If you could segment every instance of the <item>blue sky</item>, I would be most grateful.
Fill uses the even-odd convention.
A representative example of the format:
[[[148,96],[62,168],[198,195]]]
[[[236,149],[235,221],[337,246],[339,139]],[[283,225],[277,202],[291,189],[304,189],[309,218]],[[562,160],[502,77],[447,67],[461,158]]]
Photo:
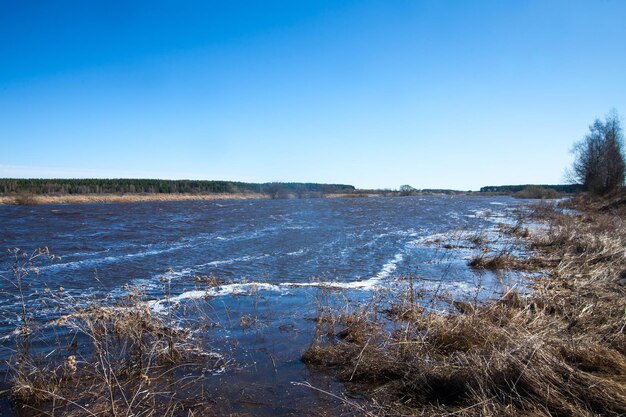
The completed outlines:
[[[0,177],[126,177],[218,179],[248,181],[294,181],[348,183],[363,188],[396,188],[405,183],[420,188],[476,189],[490,184],[559,183],[572,159],[570,146],[584,135],[590,123],[613,108],[626,115],[626,2],[619,0],[565,1],[233,1],[0,1]]]

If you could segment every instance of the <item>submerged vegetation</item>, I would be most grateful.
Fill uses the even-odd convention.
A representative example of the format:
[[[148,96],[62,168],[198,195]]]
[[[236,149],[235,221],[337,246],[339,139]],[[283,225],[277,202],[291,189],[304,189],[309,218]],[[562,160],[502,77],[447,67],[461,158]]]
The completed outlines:
[[[36,293],[28,292],[29,283],[37,275],[42,259],[56,259],[45,247],[28,254],[17,249],[13,250],[12,277],[2,277],[10,280],[20,298],[22,307],[19,326],[14,333],[15,349],[7,364],[11,381],[10,395],[17,415],[120,416],[126,415],[145,416],[163,415],[170,416],[206,415],[211,409],[211,402],[202,391],[200,382],[204,373],[218,371],[228,364],[224,357],[208,350],[193,338],[190,328],[181,326],[188,323],[175,306],[168,303],[165,314],[155,314],[139,288],[130,289],[127,297],[121,301],[93,300],[86,304],[65,295],[63,288]],[[38,313],[26,304],[25,297],[37,297],[46,308],[64,313],[56,319],[34,320]],[[169,298],[169,277],[165,274],[162,278],[165,301]],[[51,332],[56,335],[51,340],[48,336]]]
[[[345,395],[325,391],[324,386],[294,381],[297,386],[339,399],[351,415],[386,416],[418,415],[493,416],[618,416],[626,414],[626,216],[626,196],[618,195],[600,200],[580,197],[563,203],[565,208],[543,203],[521,213],[514,224],[502,224],[497,231],[519,245],[508,244],[497,250],[488,250],[488,236],[479,230],[457,242],[480,252],[466,262],[479,273],[486,269],[504,275],[515,269],[534,273],[529,291],[508,287],[494,299],[458,299],[443,290],[423,291],[419,276],[406,277],[396,289],[377,293],[368,304],[319,304],[317,317],[310,321],[316,332],[302,357],[311,375],[325,375],[342,381]],[[207,317],[192,316],[171,297],[170,275],[161,277],[162,293],[158,313],[140,290],[130,288],[125,299],[78,302],[59,288],[32,294],[28,285],[43,261],[55,259],[46,248],[27,254],[14,249],[11,280],[22,309],[14,335],[15,352],[8,362],[11,388],[8,393],[19,415],[131,416],[227,415],[204,388],[205,376],[230,368],[231,360],[211,350],[200,336],[215,324]],[[263,325],[256,315],[233,312],[233,322],[245,331]],[[38,298],[49,311],[64,313],[42,321],[25,301],[28,296]],[[193,280],[212,289],[225,283],[214,276],[197,276]],[[278,370],[274,357],[269,355],[273,374]],[[285,324],[280,329],[290,334],[297,330]],[[310,415],[303,404],[298,415]],[[338,415],[316,409],[316,415]],[[53,331],[53,341],[41,334]]]
[[[444,295],[434,297],[450,306],[445,310],[424,308],[425,301],[412,285],[391,302],[391,307],[377,304],[348,311],[327,311],[318,320],[318,336],[302,358],[313,369],[332,373],[346,383],[348,388],[369,398],[369,415],[552,416],[626,415],[626,222],[608,209],[612,204],[592,204],[578,199],[574,206],[581,214],[566,214],[548,205],[536,206],[531,220],[545,222],[546,231],[528,235],[527,240],[536,252],[530,258],[518,259],[510,253],[502,253],[489,258],[473,258],[473,267],[497,270],[521,268],[540,272],[533,282],[531,294],[524,294],[511,289],[496,300],[488,302],[453,300]]]

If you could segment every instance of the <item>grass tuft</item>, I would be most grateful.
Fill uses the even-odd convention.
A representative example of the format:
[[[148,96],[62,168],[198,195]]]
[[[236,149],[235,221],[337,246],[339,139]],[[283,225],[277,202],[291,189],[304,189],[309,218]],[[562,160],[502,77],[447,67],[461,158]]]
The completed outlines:
[[[65,297],[63,292],[47,292],[47,304],[71,313],[48,323],[35,323],[25,304],[21,328],[28,328],[28,332],[20,332],[15,335],[16,353],[8,363],[11,381],[11,397],[14,407],[30,415],[102,415],[119,416],[186,415],[201,409],[206,413],[208,404],[198,383],[205,369],[219,369],[227,365],[222,357],[203,350],[201,345],[193,340],[191,332],[173,323],[182,323],[173,305],[168,304],[166,314],[154,313],[140,289],[133,289],[126,299],[118,302],[92,301],[90,305],[81,308],[72,297]],[[41,249],[28,256],[16,249],[12,253],[17,261],[13,269],[16,288],[23,290],[28,287],[28,277],[37,271],[35,261],[41,257],[52,258],[47,249]],[[46,340],[51,331],[57,335],[50,343],[44,356],[32,352],[33,340]]]
[[[399,295],[392,308],[379,307],[388,314],[377,316],[358,311],[353,313],[367,321],[359,323],[359,338],[340,337],[344,329],[351,329],[338,315],[334,322],[339,325],[335,337],[318,338],[302,358],[312,368],[334,373],[354,390],[372,399],[372,411],[379,415],[550,416],[626,415],[626,288],[622,282],[626,265],[626,224],[620,217],[605,211],[578,206],[582,213],[563,211],[540,204],[532,214],[532,220],[545,222],[545,233],[520,233],[536,251],[527,258],[517,258],[508,251],[474,258],[469,264],[476,269],[542,271],[532,284],[533,290],[529,295],[510,291],[500,298],[489,302],[473,303],[461,300],[447,300],[453,309],[443,312],[422,309],[426,300],[412,299]],[[520,223],[515,233],[529,229]]]

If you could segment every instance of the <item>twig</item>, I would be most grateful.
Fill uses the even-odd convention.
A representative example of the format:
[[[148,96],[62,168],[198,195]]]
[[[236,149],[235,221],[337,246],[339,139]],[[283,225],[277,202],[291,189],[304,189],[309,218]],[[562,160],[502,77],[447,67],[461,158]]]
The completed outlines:
[[[325,394],[338,400],[359,410],[364,413],[364,415],[371,417],[378,417],[369,412],[362,407],[358,404],[343,397],[341,397],[330,392],[323,390],[312,385],[308,382],[291,382],[292,385],[298,386],[302,386],[319,392]]]
[[[358,356],[357,362],[351,375],[349,380],[352,381],[352,380],[359,365],[363,355],[364,351],[367,347],[368,346],[371,339],[368,339],[367,341],[360,352]]]

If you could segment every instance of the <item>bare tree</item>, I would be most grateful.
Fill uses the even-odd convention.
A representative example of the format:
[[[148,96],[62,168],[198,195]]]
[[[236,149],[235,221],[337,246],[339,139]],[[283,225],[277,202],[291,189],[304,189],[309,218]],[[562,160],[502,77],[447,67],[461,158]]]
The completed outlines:
[[[574,145],[573,151],[575,158],[572,168],[572,174],[573,180],[583,185],[586,190],[596,194],[604,194],[620,187],[624,184],[626,165],[623,150],[623,135],[618,114],[614,109],[605,118],[604,123],[597,118],[589,128],[589,133],[579,142]]]

